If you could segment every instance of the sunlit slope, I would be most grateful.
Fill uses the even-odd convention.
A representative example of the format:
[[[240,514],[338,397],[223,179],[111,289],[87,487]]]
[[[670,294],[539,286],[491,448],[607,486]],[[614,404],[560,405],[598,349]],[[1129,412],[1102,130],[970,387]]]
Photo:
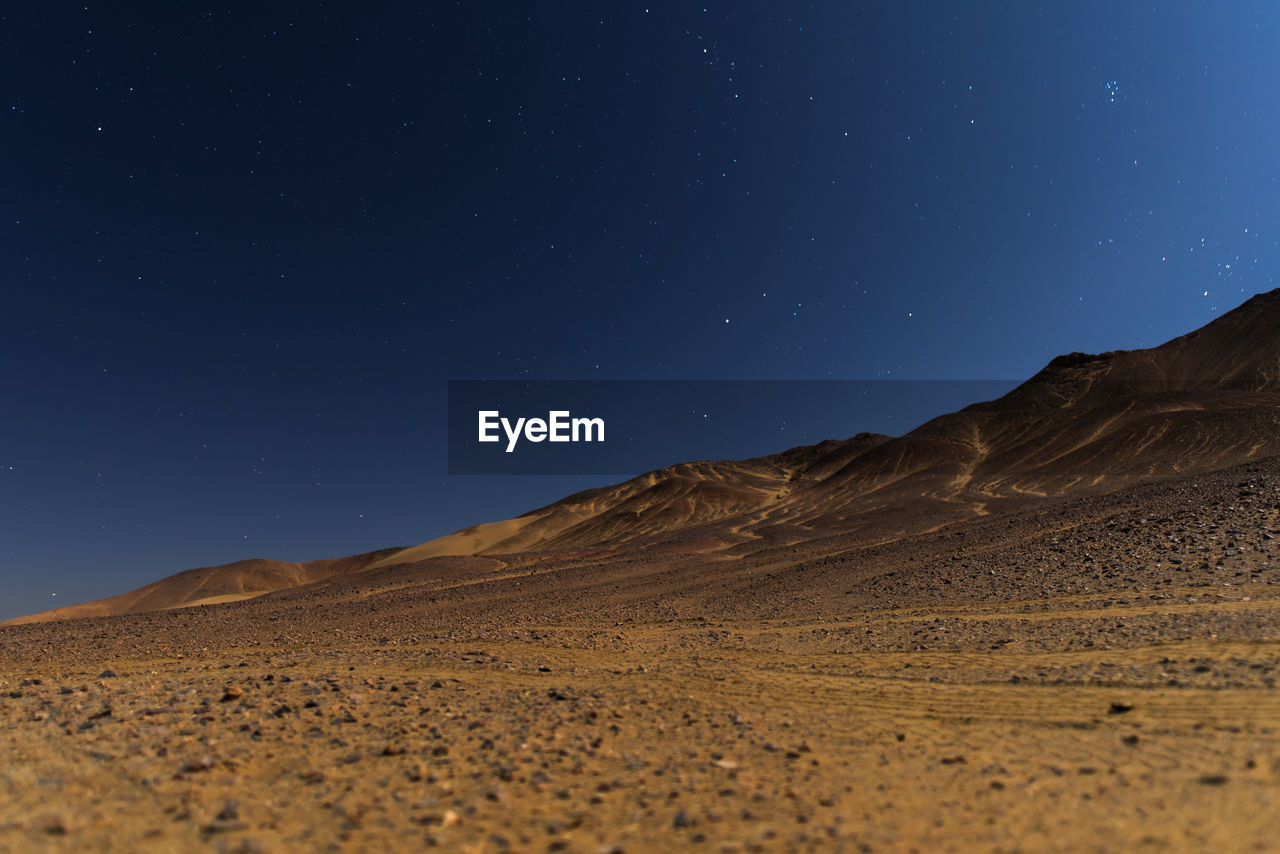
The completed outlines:
[[[1154,478],[1215,470],[1280,453],[1280,290],[1257,296],[1201,329],[1151,349],[1058,357],[1030,380],[1003,397],[934,419],[899,438],[863,434],[747,461],[687,463],[652,472],[617,485],[572,496],[521,518],[474,528],[422,545],[405,554],[491,554],[655,542],[679,538],[729,542],[776,529],[817,534],[899,518],[904,528],[987,512],[1034,498],[1106,491]]]
[[[319,582],[344,574],[446,557],[605,550],[614,555],[694,553],[732,559],[756,553],[785,566],[788,550],[807,542],[811,551],[831,537],[884,541],[1051,498],[1107,492],[1155,479],[1208,472],[1280,454],[1280,292],[1261,294],[1198,330],[1151,349],[1061,356],[1006,396],[933,419],[899,438],[866,433],[749,460],[681,463],[609,486],[578,493],[514,519],[480,524],[413,547],[301,564],[260,559],[184,572],[123,595],[21,618],[30,621],[127,613],[238,599]]]
[[[291,588],[366,568],[396,548],[343,558],[296,563],[263,559],[250,559],[223,565],[186,570],[129,592],[105,599],[63,607],[11,620],[9,624],[144,612],[203,604],[242,600],[273,591]]]

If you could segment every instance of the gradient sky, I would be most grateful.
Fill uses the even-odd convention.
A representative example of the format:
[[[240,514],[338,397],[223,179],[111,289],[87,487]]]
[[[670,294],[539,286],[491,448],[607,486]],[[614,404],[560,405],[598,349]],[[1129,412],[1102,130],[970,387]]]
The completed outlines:
[[[1150,346],[1196,327],[1276,282],[1280,228],[1277,85],[1280,8],[1276,3],[1068,4],[826,4],[228,3],[205,8],[186,3],[9,4],[0,21],[0,618],[121,592],[181,569],[259,555],[299,561],[419,542],[475,522],[516,515],[602,479],[447,477],[443,411],[447,379],[1025,378],[1058,353]]]

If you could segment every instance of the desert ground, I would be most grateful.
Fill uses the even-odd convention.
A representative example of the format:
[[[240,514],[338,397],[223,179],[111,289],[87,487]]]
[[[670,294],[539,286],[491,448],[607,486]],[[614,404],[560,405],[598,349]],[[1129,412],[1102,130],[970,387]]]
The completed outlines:
[[[301,563],[262,558],[184,571],[118,596],[12,620],[0,628],[0,851],[108,851],[618,851],[1263,851],[1280,849],[1280,290],[1259,295],[1200,329],[1149,350],[1061,356],[1009,395],[936,418],[897,438],[866,433],[749,460],[684,463],[570,497],[514,519],[477,525],[424,544]]]
[[[1280,567],[1280,459],[1223,471],[1046,503],[875,543],[841,536],[727,555],[717,552],[430,557],[237,602],[0,628],[0,851],[363,850],[553,851],[1266,851],[1280,840]]]

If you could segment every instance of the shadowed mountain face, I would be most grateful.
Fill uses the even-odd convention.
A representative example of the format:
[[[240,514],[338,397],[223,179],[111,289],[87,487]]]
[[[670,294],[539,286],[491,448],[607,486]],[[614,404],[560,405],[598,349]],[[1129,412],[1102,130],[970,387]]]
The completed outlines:
[[[1103,492],[1155,478],[1215,470],[1280,453],[1280,292],[1261,294],[1201,329],[1152,349],[1058,357],[1037,375],[1002,398],[937,418],[898,438],[864,434],[741,462],[686,463],[644,475],[621,484],[575,495],[508,523],[509,527],[454,553],[496,553],[680,541],[714,548],[759,539],[792,540],[859,531],[882,537],[914,531],[1046,497]],[[449,553],[454,534],[388,560]]]
[[[639,553],[668,555],[668,570],[684,561],[751,557],[784,565],[800,543],[808,557],[920,533],[967,519],[1017,509],[1045,499],[1108,492],[1149,480],[1213,471],[1280,453],[1280,292],[1262,294],[1198,330],[1152,349],[1057,357],[1037,375],[1002,398],[939,417],[898,438],[866,433],[744,461],[682,463],[608,487],[579,493],[515,519],[479,525],[418,546],[305,564],[258,560],[184,572],[121,596],[22,618],[27,621],[119,614],[233,600],[305,585],[321,585],[353,573],[449,556],[539,553],[618,560]]]

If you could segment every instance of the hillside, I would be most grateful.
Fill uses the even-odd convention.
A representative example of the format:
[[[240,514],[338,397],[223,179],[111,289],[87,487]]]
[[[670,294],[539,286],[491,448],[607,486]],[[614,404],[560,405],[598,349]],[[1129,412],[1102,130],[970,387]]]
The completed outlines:
[[[1216,470],[1280,454],[1280,289],[1257,296],[1199,329],[1151,349],[1061,356],[1004,397],[940,416],[897,438],[865,433],[748,460],[681,463],[610,486],[573,495],[514,519],[480,524],[413,547],[299,564],[265,559],[186,571],[120,596],[19,618],[23,622],[118,614],[238,600],[285,589],[318,584],[356,572],[452,556],[598,551],[622,555],[639,548],[732,558],[836,540],[882,541],[973,518],[1020,509],[1038,500],[1103,493],[1149,481]]]

